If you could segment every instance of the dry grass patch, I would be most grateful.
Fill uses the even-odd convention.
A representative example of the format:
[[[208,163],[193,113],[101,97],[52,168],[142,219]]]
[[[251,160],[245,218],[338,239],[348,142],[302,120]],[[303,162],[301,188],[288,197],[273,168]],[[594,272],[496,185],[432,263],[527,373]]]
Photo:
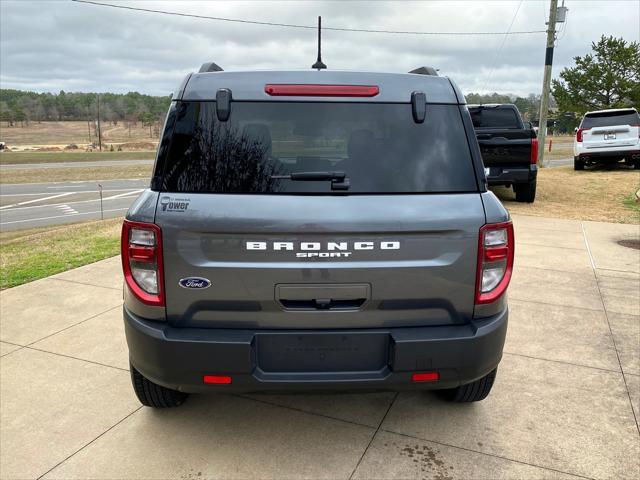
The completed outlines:
[[[115,218],[102,221],[97,221],[54,227],[0,233],[0,289],[5,289],[45,277],[119,254],[119,240],[122,218]]]
[[[9,147],[16,146],[44,145],[89,144],[89,130],[86,121],[61,121],[59,122],[30,122],[29,125],[8,127],[5,121],[0,124],[0,135]],[[125,123],[119,122],[116,126],[107,122],[103,122],[101,128],[103,145],[109,143],[137,142],[141,141],[150,142],[157,142],[158,136],[152,127],[151,135],[148,127],[143,127],[139,121],[136,126],[132,125],[130,131]],[[91,142],[97,143],[97,137],[93,134],[95,129],[91,128]]]
[[[566,159],[573,159],[573,149],[574,137],[572,136],[562,135],[564,136],[555,136],[547,137],[545,141],[545,147],[544,156],[545,162],[549,160]],[[552,148],[550,153],[548,150],[550,139],[552,142]]]
[[[513,190],[502,187],[492,187],[492,189],[510,212],[519,214],[583,220],[638,224],[640,223],[640,205],[633,199],[635,191],[640,187],[640,172],[625,168],[605,169],[601,168],[582,171],[574,171],[572,166],[540,169],[538,173],[537,193],[535,202],[531,204],[515,202]]]
[[[6,152],[0,153],[0,165],[12,165],[36,163],[57,163],[80,162],[110,160],[108,161],[121,160],[151,160],[155,159],[155,151],[128,152],[86,152],[69,151],[65,152]]]
[[[69,168],[23,169],[8,170],[0,171],[0,184],[29,183],[57,182],[66,181],[80,181],[103,180],[119,179],[150,178],[152,170],[152,165],[124,165],[122,166],[80,167]]]

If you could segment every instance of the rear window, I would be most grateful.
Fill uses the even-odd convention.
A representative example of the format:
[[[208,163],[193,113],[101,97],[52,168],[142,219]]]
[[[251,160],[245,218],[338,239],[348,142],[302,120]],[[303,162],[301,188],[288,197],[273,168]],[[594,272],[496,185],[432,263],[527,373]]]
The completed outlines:
[[[343,172],[350,183],[350,189],[338,193],[411,193],[472,192],[478,190],[472,160],[459,109],[457,105],[428,105],[425,122],[417,125],[413,120],[410,104],[303,102],[233,102],[231,116],[227,122],[217,121],[215,102],[178,102],[176,121],[161,186],[163,191],[205,193],[265,193],[276,194],[333,193],[330,180],[301,181],[275,177],[300,172]]]
[[[622,125],[640,125],[640,115],[636,112],[632,110],[622,110],[624,111],[612,112],[602,112],[589,114],[585,116],[580,127],[580,128],[587,129],[595,127],[600,127]]]
[[[473,122],[474,128],[510,128],[517,129],[521,128],[519,119],[516,113],[513,109],[509,108],[483,107],[473,107],[469,109]]]

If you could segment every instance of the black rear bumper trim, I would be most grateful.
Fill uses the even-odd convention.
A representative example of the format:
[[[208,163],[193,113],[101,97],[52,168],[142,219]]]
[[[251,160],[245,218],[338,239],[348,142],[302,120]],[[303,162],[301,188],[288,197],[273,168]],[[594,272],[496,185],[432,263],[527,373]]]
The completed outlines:
[[[477,380],[496,368],[501,358],[506,333],[508,314],[507,308],[497,315],[462,325],[350,330],[249,330],[174,328],[163,322],[145,320],[134,315],[124,307],[125,328],[131,363],[142,374],[157,384],[185,392],[242,392],[298,390],[389,390],[450,388]],[[317,371],[265,371],[258,363],[257,344],[260,335],[296,335],[307,338],[317,335],[324,345],[333,334],[336,338],[381,335],[388,336],[388,357],[381,368],[369,371]],[[421,371],[437,371],[441,378],[435,383],[411,383],[411,373]],[[230,375],[234,379],[232,385],[204,385],[201,378],[204,374]],[[334,349],[324,349],[323,354],[333,355]]]

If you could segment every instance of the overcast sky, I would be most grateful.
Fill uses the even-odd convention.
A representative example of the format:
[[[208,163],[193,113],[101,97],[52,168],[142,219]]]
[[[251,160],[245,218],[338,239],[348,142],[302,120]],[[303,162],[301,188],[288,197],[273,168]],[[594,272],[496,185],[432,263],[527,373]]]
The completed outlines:
[[[56,0],[0,0],[0,87],[44,91],[137,91],[150,94],[169,94],[187,72],[197,70],[204,61],[214,61],[226,70],[249,69],[306,69],[316,60],[316,32],[311,30],[242,24],[138,12]],[[523,95],[541,90],[546,37],[544,33],[509,36],[498,55],[504,36],[448,36],[402,35],[325,31],[323,35],[323,61],[332,69],[405,72],[418,66],[431,65],[458,82],[464,92],[496,92]],[[95,0],[100,2],[193,14],[272,22],[314,25],[317,15],[323,15],[323,26],[437,32],[507,31],[521,1],[399,2],[269,2],[141,1]],[[629,41],[638,41],[640,36],[640,0],[618,1],[565,1],[569,10],[566,24],[560,24],[554,60],[554,77],[578,55],[584,55],[602,34],[622,37]],[[524,0],[517,13],[511,31],[544,30],[550,1]]]

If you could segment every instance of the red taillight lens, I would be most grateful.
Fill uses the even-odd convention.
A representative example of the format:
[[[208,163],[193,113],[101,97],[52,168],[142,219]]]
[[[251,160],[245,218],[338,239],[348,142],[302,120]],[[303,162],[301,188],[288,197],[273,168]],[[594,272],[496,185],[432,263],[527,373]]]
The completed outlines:
[[[372,97],[378,95],[379,91],[379,86],[355,85],[331,85],[301,84],[266,84],[264,92],[271,96],[304,96],[327,97]]]
[[[135,297],[145,304],[156,306],[165,306],[164,291],[161,230],[157,225],[148,223],[136,222],[125,220],[122,227],[121,244],[121,253],[123,269],[126,284]]]
[[[509,284],[512,272],[514,259],[514,233],[511,221],[494,224],[488,224],[480,228],[475,303],[480,304],[492,303],[498,299],[504,294]]]
[[[212,375],[204,375],[203,378],[203,382],[206,384],[210,384],[227,385],[232,383],[232,377],[228,376]]]
[[[437,372],[423,372],[421,373],[413,373],[411,379],[412,382],[430,382],[437,381],[439,378],[439,373]]]
[[[576,141],[578,142],[582,142],[583,140],[583,132],[589,129],[578,129],[576,132]]]
[[[531,141],[531,149],[530,164],[535,165],[533,164],[537,164],[538,154],[539,143],[537,138],[533,138]]]

